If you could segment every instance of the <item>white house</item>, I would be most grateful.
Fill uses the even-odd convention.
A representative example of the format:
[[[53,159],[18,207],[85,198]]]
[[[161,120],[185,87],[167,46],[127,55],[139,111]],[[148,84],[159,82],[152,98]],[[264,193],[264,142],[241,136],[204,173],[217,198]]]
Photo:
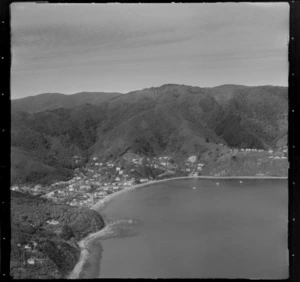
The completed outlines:
[[[52,225],[56,225],[59,224],[59,221],[51,220],[50,222],[48,219],[47,223]]]
[[[27,245],[24,246],[25,249],[31,249],[31,246],[27,244]]]
[[[190,156],[188,159],[188,161],[194,163],[196,160],[196,156]]]
[[[32,264],[31,265],[35,264],[35,260],[32,258],[31,258],[27,260],[28,264]]]

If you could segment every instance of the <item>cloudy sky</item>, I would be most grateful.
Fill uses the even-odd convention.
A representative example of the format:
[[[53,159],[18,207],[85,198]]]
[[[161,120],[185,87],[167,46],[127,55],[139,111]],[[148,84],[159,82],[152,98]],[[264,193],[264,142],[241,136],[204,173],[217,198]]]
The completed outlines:
[[[170,83],[174,83],[205,87],[227,84],[260,85],[288,85],[288,39],[289,5],[285,3],[252,4],[248,3],[170,4],[42,4],[21,2],[11,4],[12,52],[11,83],[11,99],[44,93],[55,92],[69,94],[84,91],[125,92]]]

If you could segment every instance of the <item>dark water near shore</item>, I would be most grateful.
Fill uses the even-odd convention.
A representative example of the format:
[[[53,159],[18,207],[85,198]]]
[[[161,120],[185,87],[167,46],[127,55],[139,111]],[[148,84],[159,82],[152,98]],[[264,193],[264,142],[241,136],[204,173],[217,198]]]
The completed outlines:
[[[114,225],[114,236],[103,239],[99,238],[90,243],[91,256],[83,271],[84,277],[89,278],[139,278],[263,278],[268,279],[275,278],[279,279],[288,277],[288,260],[287,237],[288,211],[288,197],[287,180],[243,180],[243,184],[237,180],[175,180],[149,186],[118,196],[101,212],[107,221],[121,220],[119,224]],[[121,219],[133,219],[129,222]],[[221,183],[217,187],[216,182]]]

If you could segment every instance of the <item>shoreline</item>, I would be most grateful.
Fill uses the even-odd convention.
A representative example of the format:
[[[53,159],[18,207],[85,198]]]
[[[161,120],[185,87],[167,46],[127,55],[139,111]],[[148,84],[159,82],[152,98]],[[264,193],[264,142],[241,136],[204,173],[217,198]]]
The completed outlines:
[[[90,241],[94,239],[102,236],[105,235],[105,234],[109,227],[107,224],[104,228],[96,232],[92,233],[91,233],[84,238],[80,241],[79,240],[78,244],[80,248],[80,256],[78,261],[72,271],[67,275],[66,279],[78,279],[82,271],[82,269],[89,256],[89,252],[88,245]]]
[[[206,176],[187,176],[183,177],[176,177],[159,180],[154,181],[150,181],[145,183],[133,185],[128,187],[109,195],[103,199],[99,201],[90,208],[96,211],[103,208],[118,195],[153,184],[164,182],[172,180],[185,179],[216,179],[214,180],[221,179],[288,179],[288,177],[264,176],[234,176],[224,177]],[[89,254],[88,243],[92,240],[106,234],[105,233],[109,227],[107,224],[104,228],[96,232],[91,233],[84,238],[80,241],[78,243],[81,252],[79,259],[71,273],[65,278],[70,279],[78,279],[82,271],[84,265],[88,258]]]
[[[159,180],[149,181],[145,183],[138,184],[130,186],[121,190],[111,194],[100,200],[97,203],[89,208],[97,211],[98,209],[102,209],[111,201],[117,196],[124,193],[138,189],[142,187],[150,185],[167,181],[182,179],[211,179],[215,180],[220,179],[226,180],[224,179],[288,179],[288,176],[218,176],[220,177],[214,176],[185,176],[181,177],[176,177]]]

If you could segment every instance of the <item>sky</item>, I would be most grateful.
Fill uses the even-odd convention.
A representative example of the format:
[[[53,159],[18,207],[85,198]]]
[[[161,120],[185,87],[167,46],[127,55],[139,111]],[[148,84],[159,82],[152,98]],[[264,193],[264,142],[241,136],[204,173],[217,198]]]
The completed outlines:
[[[11,74],[11,98],[15,99],[45,93],[56,93],[71,94],[84,91],[126,93],[130,91],[172,83],[204,87],[210,87],[224,84],[257,85],[273,85],[288,86],[288,80],[289,3],[228,3],[158,4],[64,4],[24,3],[20,2],[11,4],[12,57]]]

